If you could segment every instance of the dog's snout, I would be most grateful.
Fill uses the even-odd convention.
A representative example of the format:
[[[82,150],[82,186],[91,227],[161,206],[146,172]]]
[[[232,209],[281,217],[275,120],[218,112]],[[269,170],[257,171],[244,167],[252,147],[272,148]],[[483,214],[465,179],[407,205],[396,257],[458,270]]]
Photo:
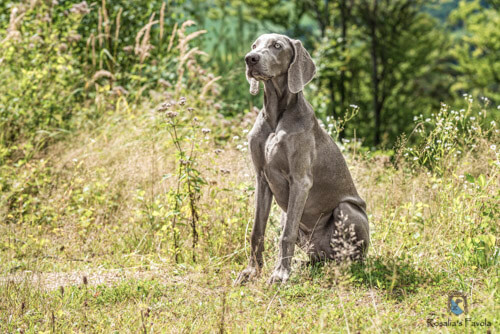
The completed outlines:
[[[248,65],[254,65],[258,63],[260,59],[260,56],[256,53],[250,53],[246,55],[245,60]]]

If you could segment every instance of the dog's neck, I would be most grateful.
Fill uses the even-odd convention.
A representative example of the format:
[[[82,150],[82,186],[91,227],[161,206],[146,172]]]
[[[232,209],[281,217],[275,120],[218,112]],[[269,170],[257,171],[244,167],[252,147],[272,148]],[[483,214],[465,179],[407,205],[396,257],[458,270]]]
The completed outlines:
[[[288,87],[288,79],[286,74],[284,74],[273,78],[264,82],[264,117],[274,130],[275,129],[283,113],[287,110],[291,108],[297,103],[300,92],[297,94],[291,93]]]

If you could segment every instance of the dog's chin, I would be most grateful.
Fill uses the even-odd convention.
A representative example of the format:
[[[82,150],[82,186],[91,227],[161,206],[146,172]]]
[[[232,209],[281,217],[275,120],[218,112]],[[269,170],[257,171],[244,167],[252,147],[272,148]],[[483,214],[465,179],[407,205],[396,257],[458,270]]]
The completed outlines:
[[[252,78],[258,81],[266,81],[272,79],[272,76],[266,75],[257,71],[253,70],[249,70],[247,73],[249,78]]]

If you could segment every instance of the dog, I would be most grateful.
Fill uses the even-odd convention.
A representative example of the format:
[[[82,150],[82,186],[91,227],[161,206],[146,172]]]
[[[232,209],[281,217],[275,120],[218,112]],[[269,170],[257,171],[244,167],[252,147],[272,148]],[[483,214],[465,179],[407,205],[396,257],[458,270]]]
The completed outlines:
[[[264,105],[248,135],[249,148],[256,175],[256,197],[255,218],[251,236],[251,254],[248,267],[241,272],[234,283],[241,284],[259,275],[263,264],[264,236],[273,197],[282,210],[281,219],[282,232],[279,242],[279,254],[275,268],[269,279],[269,283],[284,283],[290,278],[291,262],[296,244],[307,245],[306,251],[312,260],[335,259],[335,250],[330,241],[338,228],[335,223],[343,220],[343,226],[353,228],[359,252],[365,255],[369,242],[369,227],[365,203],[358,194],[344,158],[334,141],[319,124],[312,108],[303,95],[303,87],[312,80],[316,72],[315,64],[301,42],[280,34],[264,34],[253,43],[252,49],[245,57],[247,78],[250,85],[250,93],[256,95],[259,90],[259,82],[264,86]]]

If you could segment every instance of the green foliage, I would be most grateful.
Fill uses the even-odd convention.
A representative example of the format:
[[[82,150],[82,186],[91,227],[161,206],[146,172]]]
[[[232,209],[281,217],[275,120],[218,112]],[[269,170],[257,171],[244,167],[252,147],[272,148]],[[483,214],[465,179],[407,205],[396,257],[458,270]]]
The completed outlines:
[[[456,82],[452,85],[452,90],[459,94],[468,93],[477,96],[484,96],[494,101],[494,103],[500,103],[500,32],[498,28],[500,25],[500,13],[498,8],[484,8],[479,0],[472,1],[460,1],[458,8],[452,12],[449,18],[450,23],[453,27],[457,26],[461,28],[455,37],[456,41],[453,46],[451,53],[457,62],[453,67],[458,73]]]
[[[463,155],[472,152],[484,138],[490,138],[493,142],[498,141],[498,132],[497,123],[499,118],[495,116],[496,110],[489,107],[490,101],[485,98],[483,106],[473,102],[472,96],[466,94],[467,109],[452,110],[447,104],[442,104],[440,111],[426,118],[422,115],[413,117],[417,124],[414,131],[419,138],[417,147],[404,147],[404,156],[410,163],[413,168],[424,166],[435,173],[442,174],[453,171],[457,161]],[[496,145],[491,145],[491,150],[497,154]],[[494,163],[498,164],[498,160]]]
[[[0,32],[3,39],[0,43],[0,147],[4,150],[0,157],[1,164],[9,151],[21,150],[21,155],[28,154],[51,138],[70,127],[69,120],[81,101],[81,88],[77,84],[83,80],[81,68],[72,52],[75,37],[73,32],[81,21],[81,16],[73,13],[55,22],[51,15],[51,7],[43,4],[34,8],[21,7],[12,13],[8,29]],[[26,144],[18,147],[13,145],[19,141]]]
[[[336,13],[332,28],[326,30],[325,36],[319,44],[315,55],[318,60],[318,87],[319,93],[314,95],[315,107],[322,115],[328,114],[339,119],[345,113],[349,103],[359,105],[362,124],[355,120],[346,129],[346,135],[352,137],[356,129],[356,136],[364,139],[365,144],[393,143],[399,134],[410,130],[411,118],[420,113],[427,114],[430,109],[437,106],[436,102],[449,98],[448,88],[450,84],[450,80],[447,68],[444,64],[446,55],[439,50],[446,43],[446,33],[436,28],[436,21],[421,11],[421,2],[411,3],[407,1],[380,2],[375,9],[370,3],[363,1],[347,4],[339,0],[331,11]]]

